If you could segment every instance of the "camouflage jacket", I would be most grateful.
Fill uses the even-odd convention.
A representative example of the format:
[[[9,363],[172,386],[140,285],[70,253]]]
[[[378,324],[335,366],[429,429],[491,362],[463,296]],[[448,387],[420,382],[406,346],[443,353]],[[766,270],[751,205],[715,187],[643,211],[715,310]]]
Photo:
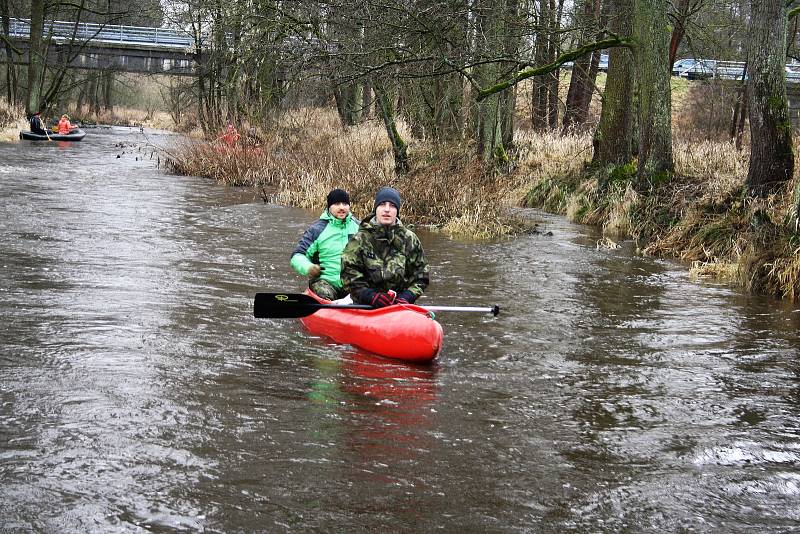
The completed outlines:
[[[379,225],[373,216],[372,220],[362,222],[359,231],[347,245],[342,255],[342,265],[341,278],[344,289],[350,293],[355,302],[365,302],[367,297],[361,297],[365,289],[380,291],[394,290],[398,293],[407,289],[418,298],[429,284],[429,273],[427,263],[421,243],[418,237],[398,220],[394,226]]]

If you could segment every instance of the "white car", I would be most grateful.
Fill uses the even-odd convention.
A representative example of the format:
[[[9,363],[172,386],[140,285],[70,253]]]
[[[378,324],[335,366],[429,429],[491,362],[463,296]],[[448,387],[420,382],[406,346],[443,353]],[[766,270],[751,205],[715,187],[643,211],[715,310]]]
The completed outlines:
[[[702,79],[709,78],[714,76],[717,68],[717,64],[716,60],[704,59],[687,58],[676,61],[672,70],[672,74],[678,76],[685,77],[689,79]]]
[[[608,67],[609,55],[607,54],[601,53],[598,65],[598,70],[603,72],[607,72],[608,71]]]
[[[693,58],[687,58],[675,61],[672,68],[672,74],[676,76],[681,76],[698,61]]]

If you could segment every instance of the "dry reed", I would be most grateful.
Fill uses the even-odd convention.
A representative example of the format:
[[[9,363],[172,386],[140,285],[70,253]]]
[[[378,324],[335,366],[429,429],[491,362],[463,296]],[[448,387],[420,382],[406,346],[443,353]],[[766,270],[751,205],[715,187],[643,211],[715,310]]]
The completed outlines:
[[[401,191],[403,202],[401,217],[406,223],[432,225],[452,234],[489,238],[520,231],[530,226],[508,212],[507,207],[515,181],[506,175],[487,171],[472,154],[474,149],[465,146],[437,148],[415,140],[413,146],[415,164],[406,175],[395,175],[393,155],[382,124],[374,120],[353,128],[342,128],[334,110],[304,109],[288,113],[269,131],[259,131],[255,137],[229,148],[216,142],[187,142],[167,150],[167,165],[174,173],[204,176],[229,185],[249,185],[259,189],[265,201],[311,209],[323,209],[326,192],[335,187],[345,188],[350,194],[353,211],[358,217],[367,217],[372,213],[374,193],[381,186],[390,185]],[[401,122],[398,127],[405,138],[410,139],[409,128]]]
[[[0,100],[0,141],[11,141],[19,139],[20,130],[28,130],[28,123],[25,117],[23,106],[10,104],[4,100]]]
[[[531,185],[526,199],[529,204],[558,212],[577,222],[599,225],[607,236],[631,237],[639,241],[642,252],[650,255],[669,256],[692,262],[691,275],[697,277],[710,277],[726,283],[735,283],[748,290],[778,295],[794,300],[800,297],[800,180],[796,176],[782,193],[766,199],[753,199],[744,192],[749,155],[747,151],[739,151],[729,142],[704,141],[695,143],[676,141],[674,145],[676,173],[669,181],[644,194],[635,192],[626,172],[620,172],[621,179],[616,179],[606,170],[571,171],[562,176],[542,172]]]

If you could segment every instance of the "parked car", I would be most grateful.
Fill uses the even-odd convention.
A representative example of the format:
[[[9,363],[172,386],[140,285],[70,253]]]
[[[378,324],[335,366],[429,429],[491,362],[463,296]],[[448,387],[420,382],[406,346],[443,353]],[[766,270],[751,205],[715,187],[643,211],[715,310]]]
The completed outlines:
[[[745,72],[745,62],[727,61],[716,61],[715,77],[732,80],[741,80],[746,79]]]
[[[709,59],[695,59],[693,64],[682,70],[678,75],[689,79],[691,80],[713,78],[717,69],[717,61]]]
[[[598,66],[598,70],[603,72],[607,72],[608,70],[608,64],[609,58],[608,54],[605,54],[601,53],[599,62]]]
[[[672,75],[678,76],[682,75],[698,61],[693,58],[686,58],[675,61],[672,68]]]

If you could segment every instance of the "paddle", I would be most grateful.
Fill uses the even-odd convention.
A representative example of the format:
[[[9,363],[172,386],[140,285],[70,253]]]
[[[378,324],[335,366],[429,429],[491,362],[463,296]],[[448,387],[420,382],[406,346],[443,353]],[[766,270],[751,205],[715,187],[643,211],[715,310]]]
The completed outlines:
[[[254,317],[259,318],[298,318],[310,315],[321,309],[376,309],[369,305],[349,304],[322,304],[312,297],[305,294],[275,293],[257,293],[254,302]],[[488,307],[427,306],[420,306],[428,311],[451,311],[491,313],[496,317],[499,313],[499,305]]]

